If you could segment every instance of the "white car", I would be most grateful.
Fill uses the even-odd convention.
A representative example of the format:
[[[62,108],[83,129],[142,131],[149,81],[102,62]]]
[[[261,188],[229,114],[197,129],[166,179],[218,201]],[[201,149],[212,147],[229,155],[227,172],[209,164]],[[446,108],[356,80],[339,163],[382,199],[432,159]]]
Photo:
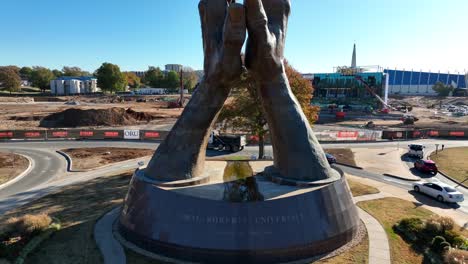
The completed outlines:
[[[413,188],[416,192],[420,192],[426,194],[435,198],[440,202],[444,202],[457,203],[464,201],[464,197],[462,193],[458,191],[454,188],[448,185],[441,182],[423,183],[425,182],[418,182],[413,184]]]

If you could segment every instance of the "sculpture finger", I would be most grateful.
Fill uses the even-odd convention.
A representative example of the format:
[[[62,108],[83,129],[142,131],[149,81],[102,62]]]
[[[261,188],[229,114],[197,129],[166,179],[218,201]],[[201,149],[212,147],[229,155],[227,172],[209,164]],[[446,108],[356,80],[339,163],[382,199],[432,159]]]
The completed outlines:
[[[268,19],[264,9],[263,4],[261,0],[245,0],[244,4],[246,8],[247,23],[247,27],[250,33],[249,38],[251,34],[251,36],[259,41],[267,41],[269,32],[268,27]]]
[[[234,55],[239,56],[246,37],[246,22],[245,7],[241,4],[233,3],[229,5],[226,19],[224,27],[224,33],[223,37],[224,49],[225,53]]]
[[[282,30],[287,28],[288,19],[290,14],[291,6],[290,0],[262,0],[263,5],[269,24],[271,30],[273,25],[274,27]]]
[[[202,29],[203,44],[205,57],[205,70],[207,66],[206,64],[210,61],[206,58],[211,58],[221,46],[223,37],[223,31],[226,14],[228,3],[224,0],[201,0],[199,3],[199,10]]]

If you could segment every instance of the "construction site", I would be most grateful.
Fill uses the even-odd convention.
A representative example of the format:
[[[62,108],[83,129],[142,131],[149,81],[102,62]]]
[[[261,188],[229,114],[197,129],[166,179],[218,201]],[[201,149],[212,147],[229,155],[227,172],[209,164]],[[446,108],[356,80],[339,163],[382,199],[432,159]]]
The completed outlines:
[[[104,96],[76,96],[72,97],[19,97],[15,98],[9,97],[0,98],[0,110],[3,113],[0,118],[0,130],[28,130],[32,129],[37,130],[52,128],[86,128],[119,127],[144,129],[149,128],[153,129],[158,128],[163,128],[174,123],[181,113],[182,109],[174,106],[174,102],[178,99],[170,96],[140,96],[136,97]]]

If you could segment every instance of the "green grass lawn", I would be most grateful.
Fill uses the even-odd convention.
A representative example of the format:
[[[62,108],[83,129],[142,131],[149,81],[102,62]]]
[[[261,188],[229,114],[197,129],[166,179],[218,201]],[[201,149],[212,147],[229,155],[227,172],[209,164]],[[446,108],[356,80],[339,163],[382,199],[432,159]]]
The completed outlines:
[[[8,218],[28,214],[37,214],[46,213],[53,217],[58,218],[62,224],[62,229],[53,234],[52,237],[42,243],[37,250],[28,256],[26,263],[37,264],[45,263],[49,264],[76,263],[103,263],[100,252],[96,245],[93,235],[94,225],[97,220],[104,214],[122,203],[125,195],[128,189],[128,185],[132,175],[132,171],[115,175],[104,176],[87,182],[65,187],[60,191],[45,196],[33,202],[6,213],[0,216],[0,226],[5,224]]]
[[[376,218],[383,226],[389,239],[392,264],[412,264],[423,263],[423,255],[416,252],[412,249],[410,244],[406,243],[399,235],[395,233],[392,227],[403,218],[408,218],[415,217],[420,218],[423,220],[430,218],[434,213],[421,207],[422,204],[408,201],[397,198],[390,197],[381,199],[367,201],[358,203],[358,206]],[[455,230],[460,230],[465,237],[467,234],[466,230],[462,230],[459,226],[455,226]]]
[[[355,180],[347,179],[348,184],[354,197],[360,196],[364,195],[375,194],[380,192],[377,188],[363,184]]]
[[[468,147],[462,147],[458,148],[451,148],[443,150],[438,152],[438,154],[433,153],[429,158],[436,162],[438,168],[445,173],[451,177],[461,182],[462,182],[468,179]],[[468,182],[463,182],[467,185],[468,185]]]

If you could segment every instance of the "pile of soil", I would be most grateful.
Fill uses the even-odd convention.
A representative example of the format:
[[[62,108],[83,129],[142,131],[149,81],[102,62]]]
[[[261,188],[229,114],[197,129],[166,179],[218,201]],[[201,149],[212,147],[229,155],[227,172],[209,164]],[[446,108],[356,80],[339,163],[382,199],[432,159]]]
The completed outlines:
[[[58,113],[54,113],[42,119],[40,123],[40,127],[78,127],[101,126],[114,126],[135,125],[143,121],[148,122],[158,117],[156,117],[144,112],[139,112],[135,111],[130,108],[128,109],[115,107],[108,109],[93,109],[85,110],[72,108]]]
[[[10,117],[9,120],[16,121],[39,121],[43,119],[43,116],[12,116],[14,117]]]

